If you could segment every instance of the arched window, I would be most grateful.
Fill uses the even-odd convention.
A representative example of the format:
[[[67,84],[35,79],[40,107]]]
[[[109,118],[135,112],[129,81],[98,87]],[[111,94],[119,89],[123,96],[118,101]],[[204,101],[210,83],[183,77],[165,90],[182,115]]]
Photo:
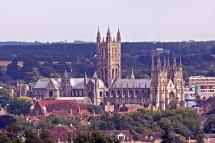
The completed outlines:
[[[111,94],[114,98],[115,96],[115,91],[111,91]]]
[[[101,97],[103,97],[103,94],[101,90],[99,93],[100,98]]]
[[[139,91],[137,89],[135,92],[135,97],[139,96]]]
[[[114,69],[112,69],[112,78],[114,78]]]
[[[115,77],[118,77],[118,69],[116,67],[115,72]]]
[[[127,91],[125,89],[123,92],[123,93],[124,98],[127,94]]]
[[[121,93],[118,89],[117,93],[117,97],[122,95],[121,94]]]
[[[51,99],[53,95],[53,91],[49,91],[49,96]]]
[[[129,97],[133,96],[133,91],[131,90],[129,90]]]
[[[106,91],[106,97],[108,97],[109,93],[110,92]]]

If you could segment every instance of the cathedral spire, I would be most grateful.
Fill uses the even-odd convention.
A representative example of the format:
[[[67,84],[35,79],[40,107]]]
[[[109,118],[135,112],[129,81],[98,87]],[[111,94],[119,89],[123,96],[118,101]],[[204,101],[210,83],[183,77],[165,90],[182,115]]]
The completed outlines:
[[[99,43],[101,41],[101,37],[99,27],[98,25],[97,39],[97,43]]]
[[[131,79],[135,79],[135,76],[132,68],[131,75]]]
[[[84,78],[84,84],[87,85],[87,75],[85,71]]]
[[[117,42],[120,42],[121,41],[121,37],[119,28],[118,26],[117,38]]]
[[[182,66],[182,60],[180,56],[180,64],[178,65]]]
[[[107,35],[108,36],[110,37],[111,33],[110,32],[109,24],[108,26]]]
[[[182,69],[183,65],[182,67],[182,60],[180,56],[180,60],[179,67],[178,67],[180,71],[184,70]]]
[[[111,42],[111,35],[110,30],[108,25],[107,35],[106,40],[106,42]]]
[[[170,67],[170,61],[168,56],[167,63],[167,68],[169,71]]]
[[[164,61],[163,70],[166,70],[166,59],[164,57]]]
[[[97,76],[97,72],[95,70],[93,77],[93,78],[97,78],[95,79],[99,78]]]
[[[176,62],[176,58],[174,56],[173,65],[173,70],[176,70],[176,66],[177,66]]]
[[[69,77],[66,69],[64,72],[64,77]]]
[[[160,57],[158,57],[157,64],[157,70],[161,70],[161,64]]]
[[[85,71],[84,78],[87,79],[87,73]]]
[[[99,25],[98,27],[98,32],[96,32],[100,34]]]
[[[151,64],[151,70],[154,70],[154,65],[155,67],[154,62],[154,58],[152,56],[151,61],[152,59]]]
[[[115,38],[112,38],[109,26],[107,28],[107,34],[104,40],[103,39],[101,40],[102,44],[98,43],[97,42],[96,56],[97,54],[96,61],[97,59],[96,65],[96,69],[98,77],[98,79],[100,79],[104,80],[105,85],[109,88],[113,86],[112,85],[115,79],[120,79],[121,77],[121,41],[117,41],[117,37]],[[118,40],[120,40],[120,34],[118,31]],[[114,46],[112,46],[112,44],[113,42]],[[114,56],[114,57],[112,56],[113,54]],[[113,40],[115,39],[115,41]]]

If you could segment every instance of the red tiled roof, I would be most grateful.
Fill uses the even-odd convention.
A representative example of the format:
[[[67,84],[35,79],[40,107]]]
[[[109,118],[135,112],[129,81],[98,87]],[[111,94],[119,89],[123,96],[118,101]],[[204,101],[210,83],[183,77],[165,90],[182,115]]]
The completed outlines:
[[[36,104],[35,105],[36,109],[35,107],[33,111],[33,112],[37,112],[38,110],[37,108],[39,108],[41,112],[42,110],[45,106],[46,112],[43,114],[46,116],[48,116],[52,114],[63,116],[78,116],[83,113],[87,114],[87,109],[85,105],[81,104],[79,104],[74,100],[38,100]]]
[[[79,104],[74,100],[38,100],[39,105],[42,107],[43,106],[47,106],[53,104],[65,104],[66,103],[73,104],[78,107],[79,107]]]

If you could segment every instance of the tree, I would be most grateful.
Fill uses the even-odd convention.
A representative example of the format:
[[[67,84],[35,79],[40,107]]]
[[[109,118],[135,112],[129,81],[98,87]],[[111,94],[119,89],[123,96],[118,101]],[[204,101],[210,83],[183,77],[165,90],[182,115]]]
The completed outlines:
[[[33,104],[33,99],[31,97],[25,96],[21,96],[19,99],[21,102],[29,104]]]
[[[49,66],[44,66],[39,70],[41,71],[41,75],[47,77],[49,77],[51,74],[56,73],[55,69],[53,67]]]
[[[12,99],[9,95],[9,93],[7,89],[3,88],[4,89],[0,89],[0,106],[3,107],[7,106],[9,104],[11,104],[9,103],[13,100]]]
[[[78,135],[76,139],[75,138],[74,143],[120,143],[121,141],[111,137],[105,136],[99,133],[100,132],[91,131],[93,132],[85,133],[78,133]]]
[[[23,98],[19,99],[16,99],[16,98],[9,104],[8,108],[8,112],[13,114],[20,115],[28,115],[30,112],[30,108],[32,105],[32,103],[28,101],[21,99]]]
[[[24,143],[40,143],[40,139],[38,138],[37,134],[34,134],[33,131],[28,129],[29,130],[25,130],[24,133],[25,140]]]
[[[12,63],[8,65],[7,70],[7,74],[11,77],[15,79],[18,79],[20,75],[20,69],[18,65],[18,61],[14,60],[13,62],[12,60]]]
[[[9,126],[8,125],[7,129],[0,133],[0,143],[20,143],[22,142],[20,134],[20,130],[19,127],[14,124],[13,124]]]
[[[96,106],[98,105],[89,104],[91,105],[87,105],[87,108],[90,113],[96,112],[94,113],[99,114],[103,113],[103,110],[101,106]]]
[[[16,135],[11,133],[5,132],[0,132],[0,143],[21,143],[22,142],[20,138]]]
[[[163,135],[162,138],[162,143],[187,143],[186,139],[184,139],[186,138],[180,135],[175,135],[171,134],[168,130],[165,130]]]
[[[39,136],[41,141],[41,143],[53,143],[53,142],[50,136],[48,131],[43,128],[42,129]]]
[[[211,114],[205,123],[204,128],[203,129],[205,133],[207,133],[214,134],[215,132],[215,114],[212,114],[212,116]]]
[[[25,74],[25,80],[28,82],[36,82],[40,77],[40,73],[38,68],[35,67],[33,68],[29,71],[28,70]]]
[[[11,125],[15,123],[16,121],[16,120],[13,116],[7,115],[2,115],[4,116],[0,116],[0,127],[1,129],[5,129],[6,127]]]

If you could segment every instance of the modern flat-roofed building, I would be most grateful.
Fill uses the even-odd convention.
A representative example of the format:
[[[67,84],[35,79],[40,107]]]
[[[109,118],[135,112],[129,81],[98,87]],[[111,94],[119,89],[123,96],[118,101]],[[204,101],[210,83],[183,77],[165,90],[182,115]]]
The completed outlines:
[[[199,86],[200,88],[200,92],[201,96],[202,96],[207,99],[207,98],[215,96],[215,77],[211,77],[199,76],[190,76],[188,82],[189,86]]]

